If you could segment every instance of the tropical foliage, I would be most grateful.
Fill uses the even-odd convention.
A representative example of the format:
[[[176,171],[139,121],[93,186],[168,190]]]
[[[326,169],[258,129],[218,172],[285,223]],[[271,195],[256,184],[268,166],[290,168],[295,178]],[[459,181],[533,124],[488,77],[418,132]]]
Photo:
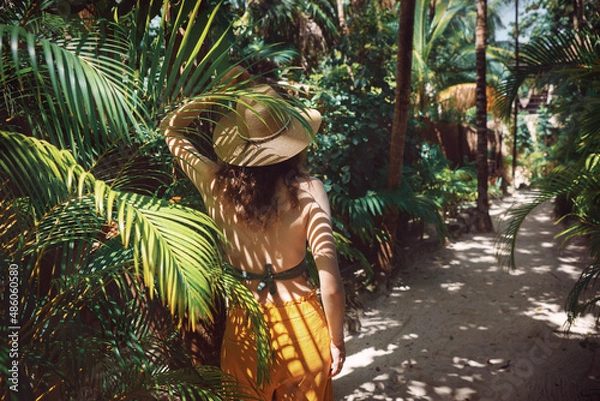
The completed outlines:
[[[599,154],[600,124],[598,109],[600,102],[598,95],[600,87],[598,61],[600,37],[597,32],[583,30],[576,32],[564,31],[557,35],[538,37],[523,49],[523,64],[507,81],[506,92],[513,96],[521,81],[534,76],[541,85],[556,85],[559,98],[555,105],[555,114],[560,120],[559,137],[549,150],[557,162],[551,172],[536,182],[535,197],[531,203],[511,211],[512,219],[502,239],[499,249],[499,258],[510,266],[515,266],[514,254],[519,227],[530,211],[547,200],[557,199],[557,210],[568,225],[560,235],[565,241],[577,237],[587,238],[592,261],[589,267],[584,270],[579,280],[569,295],[566,307],[571,320],[594,309],[599,299],[596,280],[600,273],[600,162]]]
[[[3,89],[2,128],[0,132],[0,178],[2,182],[0,248],[3,264],[18,274],[18,310],[3,327],[19,327],[18,378],[19,393],[40,399],[138,399],[142,398],[217,399],[226,395],[241,396],[243,390],[209,363],[197,367],[180,333],[188,328],[209,330],[216,324],[224,298],[247,306],[256,324],[262,364],[268,363],[268,349],[254,299],[245,287],[221,272],[220,235],[211,220],[202,212],[199,197],[172,172],[172,162],[155,127],[165,109],[190,96],[210,93],[224,101],[235,96],[219,85],[227,71],[227,46],[221,46],[223,36],[216,35],[210,23],[216,12],[201,14],[198,2],[183,2],[176,6],[165,3],[157,21],[154,7],[137,6],[122,15],[118,23],[102,20],[77,21],[55,14],[51,3],[21,2],[2,15],[0,30],[0,80]],[[9,390],[11,360],[2,353],[2,399],[18,393]],[[8,280],[2,283],[3,310],[9,310]],[[3,335],[3,349],[7,349],[8,336]]]
[[[310,0],[294,1],[288,0],[277,2],[262,1],[246,2],[237,0],[230,2],[230,10],[235,31],[235,47],[238,57],[253,59],[256,63],[256,68],[272,70],[276,67],[298,67],[310,71],[318,67],[318,62],[329,49],[338,37],[338,28],[335,10],[335,4],[328,0]],[[276,57],[272,57],[272,52],[268,49],[273,46],[287,50]]]

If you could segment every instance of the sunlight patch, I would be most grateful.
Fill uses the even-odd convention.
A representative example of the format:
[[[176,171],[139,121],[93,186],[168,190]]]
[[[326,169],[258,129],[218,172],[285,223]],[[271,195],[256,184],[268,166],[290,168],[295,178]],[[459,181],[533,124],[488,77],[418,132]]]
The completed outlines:
[[[570,265],[561,264],[557,269],[557,271],[562,272],[568,275],[573,279],[575,280],[579,279],[579,278],[581,274],[581,268],[576,266]],[[558,258],[561,262],[565,262],[562,258]]]
[[[553,325],[558,330],[566,329],[567,321],[567,316],[565,311],[561,305],[542,302],[531,299],[530,300],[533,304],[537,306],[523,313],[535,320],[544,321]],[[570,333],[573,334],[589,335],[598,333],[595,322],[595,317],[591,314],[577,318],[570,328]]]
[[[487,366],[484,364],[471,359],[468,359],[454,356],[452,359],[453,364],[451,365],[459,369],[462,369],[468,366],[470,367],[483,368]]]
[[[453,282],[449,283],[444,283],[440,284],[440,287],[450,292],[455,292],[460,290],[465,284],[466,283],[460,282]]]
[[[524,275],[527,273],[526,270],[515,268],[510,270],[509,273],[512,276],[519,276]]]
[[[531,269],[536,273],[541,274],[546,274],[551,272],[552,271],[552,267],[547,265],[545,266],[537,266]]]
[[[438,395],[447,397],[452,395],[452,391],[453,391],[450,387],[446,386],[439,386],[434,388],[434,392]]]
[[[570,328],[570,333],[574,334],[589,335],[597,335],[600,333],[596,325],[596,317],[592,314],[587,314],[587,315],[579,317],[574,321]]]
[[[564,310],[558,305],[535,300],[531,298],[529,300],[533,304],[537,306],[524,312],[524,315],[528,316],[534,319],[544,321],[551,323],[558,328],[564,327],[564,325],[567,319],[567,316]]]
[[[347,358],[342,371],[336,378],[340,378],[351,373],[357,369],[365,368],[374,363],[377,358],[387,355],[392,354],[395,350],[399,348],[397,344],[389,344],[385,349],[375,349],[375,347],[371,347],[363,349]]]
[[[483,251],[484,252],[491,253],[490,248],[487,242],[481,242],[480,246],[475,245],[470,242],[464,241],[466,242],[458,243],[459,242],[452,243],[448,245],[448,249],[451,249],[459,251],[473,251],[478,249]],[[480,241],[484,241],[486,240],[482,240]]]
[[[484,256],[474,257],[467,257],[470,262],[475,264],[480,263],[484,263],[495,264],[497,263],[497,259],[495,255],[482,255]]]
[[[427,396],[427,392],[426,388],[427,384],[423,382],[411,380],[407,385],[408,393],[409,394],[417,397],[421,397],[418,399],[427,400],[432,400],[431,396]]]
[[[401,322],[392,319],[379,317],[379,311],[373,310],[364,313],[369,318],[362,325],[360,332],[356,334],[358,334],[358,338],[369,336],[376,334],[379,332],[388,330],[388,329],[401,326]]]
[[[476,395],[476,391],[471,388],[465,387],[461,388],[459,388],[455,390],[455,392],[454,399],[458,401],[466,400],[470,400],[475,393]]]

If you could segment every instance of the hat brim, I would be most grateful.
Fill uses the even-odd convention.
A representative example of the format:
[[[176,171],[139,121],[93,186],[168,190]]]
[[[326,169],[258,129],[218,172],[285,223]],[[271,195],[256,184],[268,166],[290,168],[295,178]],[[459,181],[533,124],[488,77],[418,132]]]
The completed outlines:
[[[307,120],[312,132],[308,131],[298,119],[291,117],[289,126],[278,136],[263,142],[249,142],[240,136],[237,116],[235,112],[230,112],[219,120],[213,134],[213,143],[216,154],[224,163],[240,166],[264,166],[276,164],[294,157],[307,147],[318,130],[321,123],[321,115],[316,109],[296,110]]]

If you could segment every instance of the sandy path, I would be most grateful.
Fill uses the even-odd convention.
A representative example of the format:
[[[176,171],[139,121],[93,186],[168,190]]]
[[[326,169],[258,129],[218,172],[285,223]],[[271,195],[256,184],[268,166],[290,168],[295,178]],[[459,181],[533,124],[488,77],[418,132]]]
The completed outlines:
[[[551,219],[551,204],[538,207],[527,219],[518,238],[517,270],[508,272],[499,268],[495,258],[495,234],[466,234],[443,249],[437,250],[403,271],[391,292],[366,301],[367,310],[361,319],[362,327],[360,333],[347,336],[348,359],[342,374],[335,379],[336,400],[394,400],[475,400],[554,401],[600,400],[600,353],[598,332],[591,317],[578,320],[567,337],[563,332],[566,317],[563,306],[567,294],[583,268],[582,249],[573,245],[562,249],[553,237],[560,230]],[[491,211],[492,218],[500,219],[504,210],[514,203],[523,201],[523,194],[517,193],[512,197],[496,202]]]

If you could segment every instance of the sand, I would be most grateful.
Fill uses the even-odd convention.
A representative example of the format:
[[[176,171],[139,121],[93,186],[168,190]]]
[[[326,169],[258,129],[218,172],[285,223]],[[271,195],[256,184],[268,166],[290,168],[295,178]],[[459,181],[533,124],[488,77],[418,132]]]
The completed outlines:
[[[512,271],[499,267],[495,256],[497,233],[485,234],[467,233],[405,266],[385,294],[362,296],[364,308],[359,332],[346,336],[347,359],[342,373],[334,379],[336,400],[356,401],[361,400],[473,400],[552,401],[600,400],[600,337],[593,315],[578,319],[568,335],[564,332],[566,320],[564,304],[569,291],[585,266],[586,256],[585,246],[573,244],[564,245],[553,237],[561,230],[552,217],[552,204],[543,204],[526,219],[518,237],[516,258],[517,268]],[[510,196],[494,202],[490,213],[500,229],[505,217],[504,211],[512,205],[523,202],[527,194],[516,191]]]

